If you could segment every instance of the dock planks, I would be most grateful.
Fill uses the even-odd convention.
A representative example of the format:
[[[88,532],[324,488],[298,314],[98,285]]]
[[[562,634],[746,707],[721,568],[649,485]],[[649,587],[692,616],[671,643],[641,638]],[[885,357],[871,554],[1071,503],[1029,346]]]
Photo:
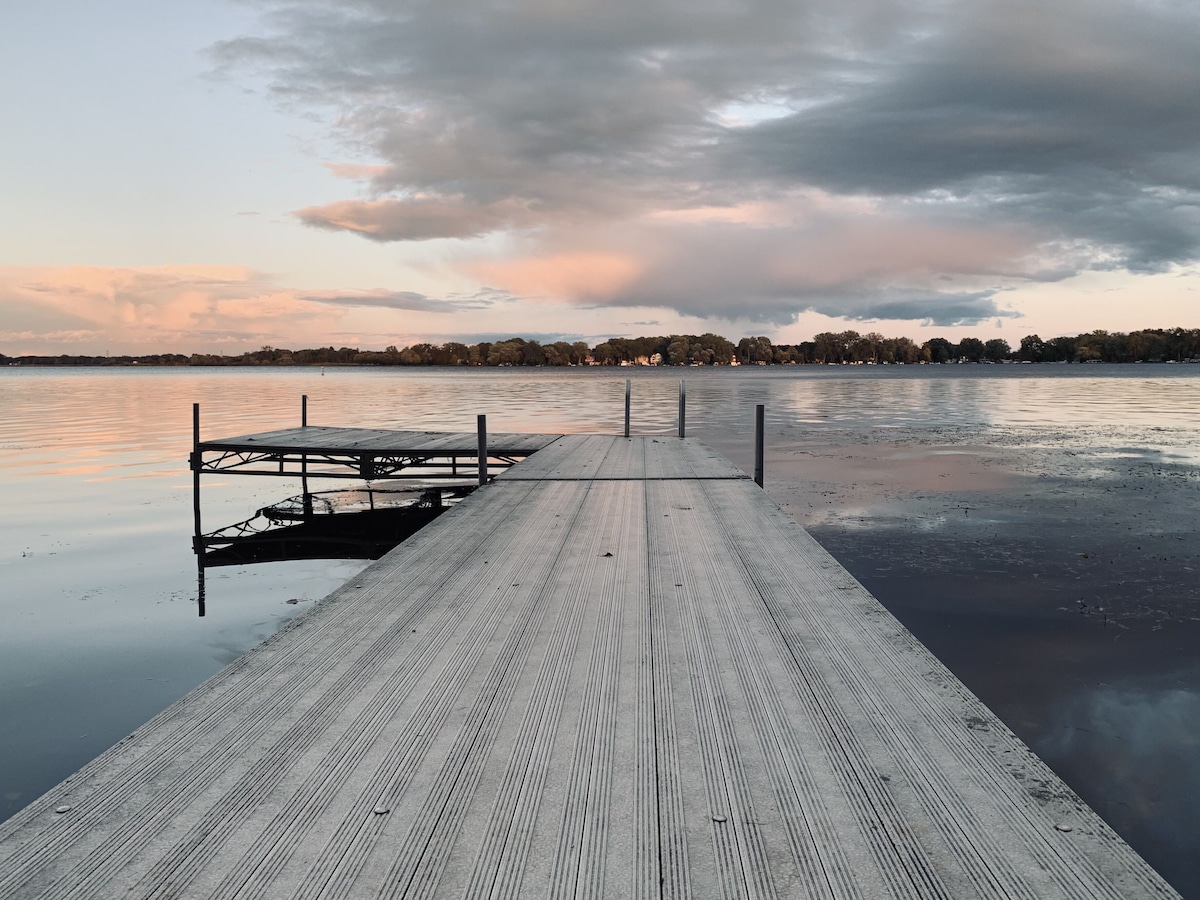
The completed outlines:
[[[456,897],[1119,898],[1177,895],[813,540],[731,464],[691,439],[572,436],[559,439],[507,471],[0,828],[0,897],[198,897],[227,898]]]

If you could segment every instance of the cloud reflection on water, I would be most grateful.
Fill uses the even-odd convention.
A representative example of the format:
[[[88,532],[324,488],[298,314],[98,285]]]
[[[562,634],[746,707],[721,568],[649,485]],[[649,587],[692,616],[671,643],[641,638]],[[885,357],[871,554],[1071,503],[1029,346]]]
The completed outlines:
[[[1031,742],[1036,752],[1078,789],[1092,805],[1097,806],[1116,829],[1125,831],[1135,821],[1164,847],[1149,852],[1161,858],[1170,857],[1171,848],[1180,853],[1192,852],[1195,844],[1195,812],[1200,804],[1200,691],[1130,678],[1114,684],[1103,684],[1080,689],[1062,697],[1052,719],[1061,726],[1049,729]],[[1193,685],[1198,679],[1194,672],[1184,675]]]

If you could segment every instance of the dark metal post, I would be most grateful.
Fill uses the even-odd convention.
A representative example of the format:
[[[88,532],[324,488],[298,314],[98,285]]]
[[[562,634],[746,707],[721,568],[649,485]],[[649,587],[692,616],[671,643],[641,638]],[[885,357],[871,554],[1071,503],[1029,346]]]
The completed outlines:
[[[313,514],[312,498],[309,492],[307,476],[307,455],[302,453],[301,458],[302,492],[303,514],[305,519],[311,518]],[[301,411],[302,427],[307,428],[307,396],[305,393],[302,397]]]
[[[679,397],[678,420],[678,434],[681,439],[685,437],[685,421],[686,393],[685,380],[680,380]]]
[[[486,415],[481,414],[477,416],[478,444],[477,450],[479,471],[478,472],[478,482],[480,486],[485,485],[488,479],[488,463],[487,442]]]
[[[755,412],[755,467],[754,478],[755,482],[760,488],[764,486],[764,449],[765,445],[764,432],[765,408],[763,404],[757,404]]]
[[[198,574],[198,613],[202,618],[205,614],[204,577],[204,554],[200,494],[200,475],[202,462],[200,447],[200,403],[193,403],[193,448],[189,462],[193,473],[193,490],[194,534],[193,548],[197,558]]]
[[[200,442],[199,432],[200,410],[199,403],[193,403],[193,448],[190,460],[190,466],[193,472],[193,497],[195,536],[195,550],[200,551],[200,539],[202,535],[201,524],[200,483],[200,473],[201,463],[199,446]]]
[[[624,437],[629,438],[630,434],[631,393],[631,380],[627,378],[625,389],[625,404],[624,427]]]

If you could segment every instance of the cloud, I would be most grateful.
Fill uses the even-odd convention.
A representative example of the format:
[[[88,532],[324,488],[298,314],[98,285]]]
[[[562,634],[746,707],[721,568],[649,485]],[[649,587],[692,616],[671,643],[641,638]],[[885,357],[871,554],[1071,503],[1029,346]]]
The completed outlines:
[[[475,265],[473,274],[518,296],[544,298],[569,295],[581,303],[617,306],[665,306],[685,314],[730,318],[731,310],[751,310],[758,320],[780,324],[792,321],[801,310],[854,318],[908,318],[944,324],[969,324],[987,318],[1010,315],[995,299],[1001,276],[1029,270],[1033,244],[1005,228],[973,228],[874,211],[866,216],[849,205],[828,204],[790,223],[782,219],[787,203],[777,213],[759,208],[758,215],[767,225],[750,229],[735,209],[728,215],[699,215],[684,223],[653,218],[554,237],[555,246],[543,246],[531,254]]]
[[[337,177],[352,180],[363,180],[368,181],[385,174],[388,170],[388,166],[330,162],[325,164],[330,173]]]
[[[351,231],[376,241],[416,241],[443,238],[467,238],[479,236],[532,219],[513,202],[486,206],[465,202],[460,198],[416,198],[407,200],[343,201],[299,210],[294,214],[305,224],[323,229]]]
[[[357,292],[344,292],[333,294],[318,292],[298,292],[298,297],[309,302],[336,306],[369,307],[442,313],[487,309],[497,301],[483,293],[467,297],[438,300],[416,292],[376,290]]]
[[[332,325],[336,317],[280,288],[267,276],[242,266],[188,265],[151,267],[103,267],[81,266],[0,269],[0,298],[6,307],[18,305],[58,324],[57,328],[26,329],[21,338],[9,337],[20,349],[36,345],[51,346],[64,340],[57,332],[65,320],[86,325],[76,331],[98,343],[101,350],[140,347],[147,353],[184,347],[195,350],[198,344],[231,344],[257,341],[273,343],[281,320],[296,328]]]
[[[503,301],[503,293],[483,292],[440,300],[415,292],[376,290],[335,292],[287,288],[268,275],[242,266],[185,265],[150,267],[0,267],[0,303],[6,311],[5,330],[0,335],[6,353],[55,352],[55,344],[95,342],[99,352],[110,349],[116,352],[190,352],[233,346],[320,342],[337,331],[355,307],[402,313],[444,313],[487,309]]]
[[[431,343],[455,342],[470,345],[484,342],[493,343],[511,339],[515,337],[545,345],[563,341],[570,343],[583,340],[591,344],[598,342],[594,337],[573,332],[508,331],[504,332],[474,332],[468,333],[456,332],[452,334],[428,335],[425,339]]]
[[[219,64],[266,70],[282,103],[328,111],[355,162],[329,164],[335,173],[362,182],[363,195],[298,211],[309,226],[356,233],[374,241],[458,241],[452,258],[461,271],[517,294],[591,304],[659,306],[704,316],[785,321],[802,310],[960,322],[1004,314],[999,292],[1016,284],[1061,279],[1090,270],[1161,271],[1200,257],[1200,22],[1193,5],[1173,0],[1066,0],[1051,5],[1014,0],[943,5],[932,0],[731,4],[697,0],[685,12],[669,3],[460,0],[449,5],[382,0],[262,0],[263,33],[214,46]],[[505,259],[489,241],[516,249]]]
[[[90,342],[100,337],[100,333],[93,330],[78,330],[12,331],[0,331],[0,342],[22,344],[35,343],[50,343],[58,345],[69,345]]]
[[[601,303],[610,303],[633,287],[642,277],[641,264],[634,256],[613,252],[607,253],[580,250],[478,263],[472,270],[486,282],[499,285],[516,295],[537,299],[568,297]]]
[[[1052,257],[1061,243],[1079,247],[1071,270],[1120,266],[1156,270],[1195,258],[1200,244],[1200,157],[1200,95],[1190,88],[1200,77],[1200,59],[1194,51],[1200,28],[1195,12],[1182,5],[1066,2],[1057,4],[993,3],[957,7],[914,59],[895,67],[885,79],[855,86],[814,107],[746,129],[725,147],[726,164],[752,178],[765,176],[787,185],[798,180],[841,193],[866,193],[936,202],[966,218],[1024,223],[1045,242]]]

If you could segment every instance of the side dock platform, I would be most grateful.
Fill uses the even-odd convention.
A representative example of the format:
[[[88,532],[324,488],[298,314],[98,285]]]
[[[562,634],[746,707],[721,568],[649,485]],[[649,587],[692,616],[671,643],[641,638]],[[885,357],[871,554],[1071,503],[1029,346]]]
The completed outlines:
[[[796,523],[731,463],[691,439],[582,435],[553,438],[0,827],[0,897],[7,898],[641,898],[1176,898],[1174,891]]]

